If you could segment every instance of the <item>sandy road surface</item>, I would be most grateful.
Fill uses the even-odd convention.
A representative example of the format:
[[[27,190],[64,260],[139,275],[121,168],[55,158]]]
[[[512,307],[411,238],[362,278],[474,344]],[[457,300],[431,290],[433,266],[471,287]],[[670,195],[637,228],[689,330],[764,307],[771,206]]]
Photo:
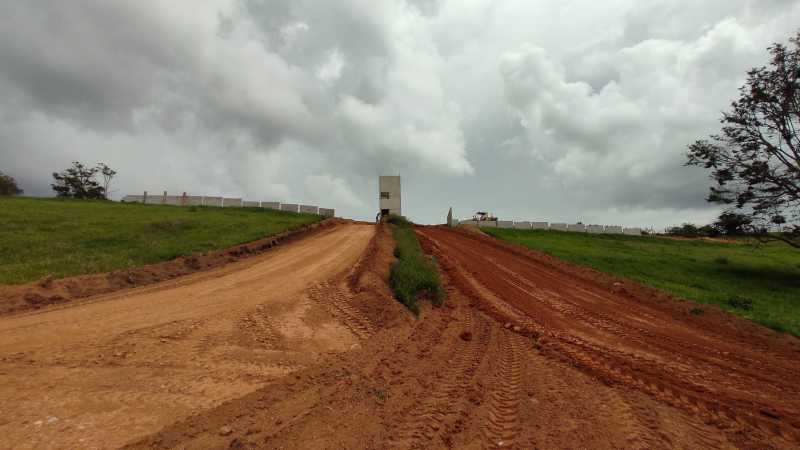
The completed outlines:
[[[575,270],[562,271],[542,259],[512,251],[493,241],[436,228],[419,228],[424,248],[434,254],[441,266],[448,299],[441,308],[424,307],[417,319],[393,302],[386,280],[393,247],[387,229],[379,229],[357,276],[336,277],[313,288],[315,298],[334,299],[348,312],[342,323],[359,325],[360,347],[322,358],[319,363],[270,382],[254,392],[177,422],[129,447],[134,448],[244,448],[363,449],[447,448],[470,449],[512,448],[525,449],[798,448],[791,433],[797,401],[794,389],[798,366],[792,360],[792,346],[776,337],[740,335],[721,322],[719,332],[711,332],[633,295],[615,294]]]
[[[146,287],[97,298],[68,307],[0,319],[0,448],[113,448],[176,421],[252,391],[269,380],[310,365],[322,354],[351,349],[357,342],[355,334],[309,296],[307,287],[353,268],[373,235],[373,227],[362,225],[339,225],[261,255],[217,269]]]

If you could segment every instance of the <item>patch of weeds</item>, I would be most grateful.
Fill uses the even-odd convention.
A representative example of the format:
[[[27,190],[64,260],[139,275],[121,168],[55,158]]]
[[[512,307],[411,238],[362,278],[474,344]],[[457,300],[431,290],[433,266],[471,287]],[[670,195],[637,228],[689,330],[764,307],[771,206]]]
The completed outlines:
[[[701,315],[705,313],[704,309],[696,307],[694,308],[693,308],[688,312],[693,315]]]
[[[727,304],[735,309],[739,309],[747,311],[751,311],[753,308],[753,303],[752,299],[740,296],[732,296],[727,300]]]
[[[376,400],[381,404],[385,403],[388,397],[388,393],[383,389],[378,388],[374,388],[370,390],[370,393],[375,396]]]
[[[713,260],[714,262],[715,263],[721,265],[728,265],[729,263],[729,262],[728,258],[724,257],[718,257]]]
[[[386,221],[391,224],[396,226],[403,227],[412,227],[413,223],[409,221],[403,216],[392,214],[387,216]]]
[[[780,333],[786,333],[789,329],[781,323],[779,322],[768,319],[760,321],[760,323],[769,328]]]
[[[396,243],[394,254],[397,259],[390,268],[390,285],[396,296],[403,304],[416,314],[419,312],[418,299],[422,297],[427,298],[434,304],[439,305],[444,301],[444,293],[435,263],[427,258],[423,253],[411,223],[402,217],[390,215],[386,221],[393,224],[393,233]]]
[[[150,223],[149,227],[155,230],[162,231],[172,232],[185,230],[190,228],[193,226],[190,222],[178,219],[173,220],[164,220]]]

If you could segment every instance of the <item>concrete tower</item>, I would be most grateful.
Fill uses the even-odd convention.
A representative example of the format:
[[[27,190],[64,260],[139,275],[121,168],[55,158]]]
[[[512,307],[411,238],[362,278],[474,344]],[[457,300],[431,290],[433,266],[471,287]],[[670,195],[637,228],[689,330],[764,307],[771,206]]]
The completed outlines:
[[[401,208],[401,183],[400,176],[379,176],[379,205],[382,215],[391,214],[402,215]]]

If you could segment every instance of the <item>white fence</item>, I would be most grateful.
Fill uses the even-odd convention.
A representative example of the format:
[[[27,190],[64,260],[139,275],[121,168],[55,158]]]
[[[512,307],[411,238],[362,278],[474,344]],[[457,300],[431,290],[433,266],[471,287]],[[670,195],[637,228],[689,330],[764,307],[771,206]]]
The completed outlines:
[[[541,222],[521,221],[485,221],[463,220],[458,222],[459,224],[470,225],[487,228],[497,228],[533,230],[546,230],[575,232],[599,234],[620,234],[636,236],[642,235],[642,228],[629,228],[620,226],[602,225],[595,225],[556,223]]]
[[[180,206],[200,206],[232,208],[230,207],[261,208],[304,213],[316,214],[326,217],[334,217],[335,213],[335,209],[323,208],[311,205],[303,205],[275,202],[266,202],[244,200],[240,198],[226,198],[218,196],[196,196],[184,194],[179,196],[168,195],[166,191],[160,195],[149,195],[146,191],[141,195],[127,195],[122,198],[122,202],[134,203],[153,204]]]

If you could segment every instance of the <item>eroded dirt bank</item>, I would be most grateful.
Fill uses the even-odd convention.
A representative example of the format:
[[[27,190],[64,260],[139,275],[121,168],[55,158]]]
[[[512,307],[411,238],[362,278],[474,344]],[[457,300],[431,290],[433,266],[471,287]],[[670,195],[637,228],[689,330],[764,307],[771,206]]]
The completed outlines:
[[[271,382],[252,393],[187,418],[133,444],[129,448],[298,448],[309,449],[482,448],[608,448],[641,449],[668,448],[797,448],[790,429],[797,397],[791,387],[798,368],[792,361],[792,344],[779,339],[772,343],[766,334],[755,341],[755,349],[737,349],[747,344],[731,339],[730,331],[711,332],[677,319],[668,311],[640,305],[634,294],[615,293],[579,274],[559,271],[536,259],[485,240],[445,230],[420,229],[425,248],[436,256],[443,269],[448,298],[442,308],[423,307],[420,317],[412,320],[392,299],[385,281],[392,250],[386,229],[379,231],[375,252],[349,276],[338,276],[310,290],[324,302],[334,302],[349,313],[338,317],[356,331],[361,345],[350,351],[327,356],[317,364]],[[763,365],[759,376],[748,362]],[[774,392],[785,387],[788,393],[779,399]]]
[[[0,285],[0,316],[72,303],[86,298],[152,284],[198,272],[210,270],[272,250],[277,246],[310,236],[338,224],[355,223],[338,219],[326,219],[296,229],[276,234],[259,240],[225,249],[216,250],[176,258],[169,261],[117,270],[108,273],[90,274],[59,279],[46,277],[38,281],[19,285]]]
[[[315,363],[323,354],[344,351],[358,345],[357,336],[309,294],[307,287],[351,270],[363,254],[375,231],[373,226],[339,224],[261,255],[215,269],[157,284],[91,299],[77,305],[0,318],[0,448],[113,448],[164,427],[185,416],[198,413],[259,388],[268,381]]]

